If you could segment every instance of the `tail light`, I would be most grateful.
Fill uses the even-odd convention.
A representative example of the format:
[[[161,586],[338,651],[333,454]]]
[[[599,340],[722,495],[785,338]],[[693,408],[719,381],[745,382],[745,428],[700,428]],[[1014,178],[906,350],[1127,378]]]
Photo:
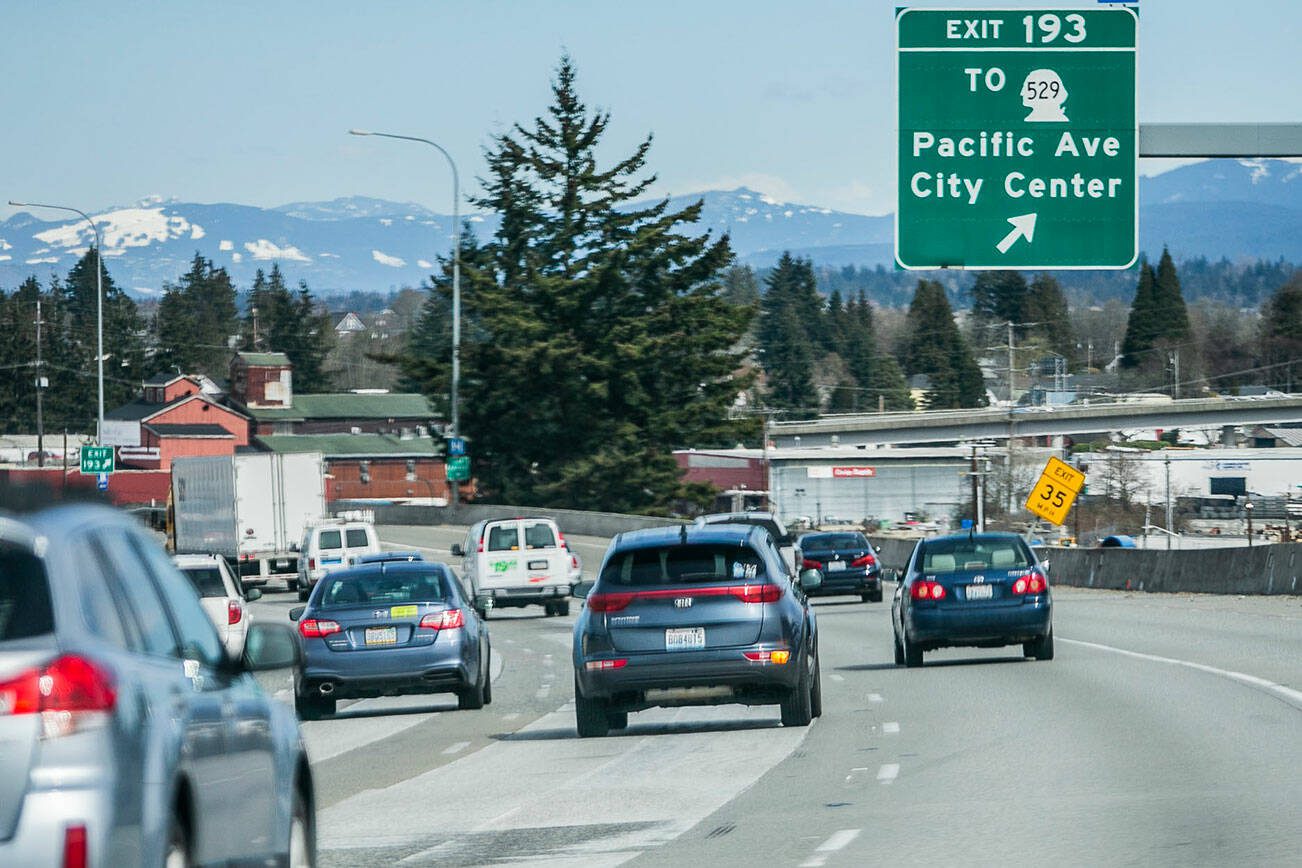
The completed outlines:
[[[243,609],[240,602],[232,599],[228,601],[228,625],[234,625],[239,623],[243,614]]]
[[[752,662],[769,663],[780,665],[786,664],[790,658],[790,650],[775,650],[773,651],[759,651],[743,652],[743,656]]]
[[[946,595],[946,588],[938,582],[931,580],[917,580],[912,584],[910,593],[911,599],[923,601],[943,599]]]
[[[65,827],[64,836],[63,858],[62,862],[63,868],[85,868],[88,864],[88,839],[86,826],[78,824]]]
[[[586,671],[593,671],[608,670],[624,668],[627,664],[627,659],[605,659],[601,660],[586,661],[585,666]]]
[[[734,586],[728,589],[731,595],[746,603],[771,603],[778,602],[781,598],[781,591],[780,586],[769,584],[753,585]]]
[[[804,557],[801,562],[801,570],[820,570],[822,566],[818,561],[812,560]]]
[[[309,570],[314,570],[316,567],[316,558],[308,558],[308,566]]]
[[[337,622],[330,620],[309,619],[299,622],[299,632],[305,638],[323,638],[342,631],[341,627]]]
[[[41,713],[42,722],[41,738],[54,738],[76,732],[103,721],[104,715],[114,709],[116,698],[115,682],[108,670],[83,657],[68,655],[56,659],[46,666],[29,669],[0,684],[0,716]]]
[[[577,555],[571,554],[571,564],[572,568],[577,570],[579,567]]]
[[[876,565],[876,559],[873,554],[865,554],[851,562],[850,566],[854,568],[861,568],[866,567],[870,568]]]
[[[435,631],[460,628],[464,626],[464,615],[461,609],[452,609],[437,613],[426,614],[420,621],[419,627],[423,629],[430,629]]]
[[[1032,570],[1029,574],[1016,580],[1011,588],[1014,595],[1039,594],[1047,591],[1047,580],[1042,573]]]
[[[602,593],[589,596],[586,602],[588,608],[594,612],[615,612],[623,610],[631,603],[636,594],[631,593]]]

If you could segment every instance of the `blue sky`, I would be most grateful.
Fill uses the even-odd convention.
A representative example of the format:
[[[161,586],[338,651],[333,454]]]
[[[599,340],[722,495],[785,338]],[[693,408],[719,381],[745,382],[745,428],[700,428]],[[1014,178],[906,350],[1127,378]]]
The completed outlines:
[[[767,0],[575,0],[571,2],[359,0],[224,0],[217,2],[6,0],[0,7],[0,108],[7,123],[0,141],[0,198],[48,201],[95,211],[155,194],[190,201],[271,205],[357,194],[421,203],[442,213],[450,209],[451,185],[441,157],[420,145],[346,136],[352,126],[434,138],[454,154],[468,188],[483,168],[481,150],[492,134],[538,114],[547,104],[549,78],[563,49],[573,54],[586,102],[612,110],[611,153],[623,153],[648,132],[656,134],[649,164],[661,179],[656,192],[679,193],[747,185],[783,199],[870,214],[894,210],[894,2],[771,2]],[[1292,0],[1142,0],[1139,97],[1141,121],[1302,121],[1302,3]],[[975,3],[952,0],[915,6],[1093,7],[1095,3]],[[1146,174],[1168,166],[1145,161]]]

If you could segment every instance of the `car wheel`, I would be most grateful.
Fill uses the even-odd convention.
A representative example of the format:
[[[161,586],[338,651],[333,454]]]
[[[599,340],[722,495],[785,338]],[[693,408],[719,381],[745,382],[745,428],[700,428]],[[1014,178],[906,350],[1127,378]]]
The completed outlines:
[[[310,592],[309,588],[303,587],[302,588],[298,588],[297,593],[298,600],[301,602],[307,602]]]
[[[170,823],[164,861],[164,868],[187,868],[192,864],[189,843],[189,836],[186,828],[180,817],[174,813]]]
[[[872,601],[872,594],[869,592],[865,592],[860,594],[860,598],[862,603],[867,603]]]
[[[287,579],[286,582],[288,592],[295,592],[298,588],[298,583],[297,579]]]
[[[870,592],[868,601],[879,603],[883,601],[883,596],[882,591],[879,587],[877,590]]]
[[[807,669],[802,666],[802,674],[797,684],[781,703],[781,721],[784,726],[799,727],[807,727],[813,719],[812,708],[812,687]]]
[[[898,634],[894,634],[893,640],[894,652],[894,663],[897,665],[904,665],[905,661],[904,651]]]
[[[608,734],[610,727],[610,721],[603,702],[583,696],[576,675],[575,682],[575,706],[576,728],[580,738],[603,737]]]
[[[291,815],[287,858],[286,863],[289,868],[312,868],[316,862],[316,847],[314,826],[308,810],[307,802],[301,791],[296,785]]]
[[[811,691],[811,717],[816,718],[821,717],[822,713],[821,684],[821,664],[816,656]]]
[[[904,660],[904,665],[908,668],[915,668],[923,666],[923,653],[920,647],[910,641],[906,630],[902,637],[902,641]]]
[[[487,609],[484,607],[475,605],[473,608],[476,613],[481,620],[487,620],[488,616]]]
[[[628,724],[628,712],[608,712],[606,716],[608,725],[610,730],[623,730],[627,728]]]
[[[570,613],[570,604],[568,600],[567,600],[556,603],[556,613],[560,616],[568,616]]]
[[[336,709],[336,700],[315,695],[304,696],[295,694],[295,709],[300,719],[306,721],[317,720],[326,715],[334,714]]]
[[[486,655],[485,673],[483,692],[485,706],[492,703],[491,660],[491,646]]]
[[[1050,626],[1050,630],[1045,636],[1031,642],[1023,643],[1023,652],[1025,657],[1041,660],[1052,660],[1054,656],[1054,644],[1052,626]]]
[[[475,710],[482,709],[486,702],[484,684],[487,679],[487,673],[481,670],[474,685],[463,689],[457,693],[458,701],[458,708],[464,710]]]

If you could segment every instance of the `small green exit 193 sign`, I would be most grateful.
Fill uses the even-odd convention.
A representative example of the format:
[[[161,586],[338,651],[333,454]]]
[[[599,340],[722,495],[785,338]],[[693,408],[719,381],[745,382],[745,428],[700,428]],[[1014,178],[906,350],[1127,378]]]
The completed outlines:
[[[104,473],[113,473],[115,469],[115,455],[113,446],[101,446],[83,445],[80,449],[80,473],[84,475],[96,475]]]
[[[1102,9],[979,10],[903,9],[897,12],[898,131],[899,139],[896,259],[902,268],[1031,269],[1127,268],[1138,254],[1136,61],[1137,17],[1127,6]]]

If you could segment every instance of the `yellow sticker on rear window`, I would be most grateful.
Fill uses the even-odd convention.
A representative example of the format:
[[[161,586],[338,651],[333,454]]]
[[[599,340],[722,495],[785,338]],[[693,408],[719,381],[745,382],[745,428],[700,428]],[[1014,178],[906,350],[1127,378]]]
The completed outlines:
[[[390,612],[391,617],[397,618],[408,617],[415,617],[418,613],[420,607],[413,605],[395,606],[391,607]]]

